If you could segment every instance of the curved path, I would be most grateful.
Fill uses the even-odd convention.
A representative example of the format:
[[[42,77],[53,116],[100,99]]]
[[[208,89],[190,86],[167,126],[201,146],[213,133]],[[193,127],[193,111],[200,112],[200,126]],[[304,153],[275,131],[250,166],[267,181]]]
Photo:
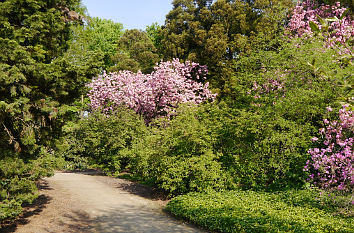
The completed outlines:
[[[44,179],[41,188],[40,205],[42,210],[28,210],[27,216],[24,221],[17,226],[13,231],[20,233],[77,232],[93,233],[134,232],[149,232],[153,233],[166,232],[203,232],[194,227],[174,219],[165,213],[162,209],[165,202],[146,197],[153,194],[147,187],[124,180],[98,175],[94,173],[57,173],[52,177]]]

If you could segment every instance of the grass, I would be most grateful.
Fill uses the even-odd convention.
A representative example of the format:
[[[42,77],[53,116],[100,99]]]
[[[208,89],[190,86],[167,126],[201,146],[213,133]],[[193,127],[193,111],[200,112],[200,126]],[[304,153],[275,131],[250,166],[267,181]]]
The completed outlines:
[[[200,193],[192,193],[174,198],[168,203],[167,208],[174,215],[188,220],[209,230],[220,232],[354,232],[354,221],[352,216],[346,216],[338,213],[338,206],[333,205],[331,198],[318,198],[318,193],[310,190],[291,190],[273,193],[249,191],[232,191]],[[353,210],[353,205],[350,205],[348,212]]]

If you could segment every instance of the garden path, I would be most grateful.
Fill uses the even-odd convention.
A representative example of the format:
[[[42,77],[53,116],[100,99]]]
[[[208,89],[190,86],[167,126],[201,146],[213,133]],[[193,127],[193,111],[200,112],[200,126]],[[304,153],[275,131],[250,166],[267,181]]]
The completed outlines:
[[[151,233],[168,232],[203,232],[195,227],[174,219],[163,211],[163,207],[167,202],[154,197],[154,192],[148,187],[125,180],[100,175],[96,172],[76,173],[67,173],[57,172],[53,177],[45,178],[41,183],[40,191],[41,195],[34,206],[28,208],[23,219],[17,222],[17,226],[12,230],[18,233],[24,233],[73,232],[77,233],[82,232],[86,233],[141,232]]]

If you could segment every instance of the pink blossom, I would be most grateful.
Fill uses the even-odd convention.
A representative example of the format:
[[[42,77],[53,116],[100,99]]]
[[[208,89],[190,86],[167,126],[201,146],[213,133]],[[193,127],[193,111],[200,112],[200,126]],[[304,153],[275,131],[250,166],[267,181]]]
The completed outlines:
[[[344,12],[345,12],[347,8],[341,7],[340,2],[337,2],[333,5],[320,5],[317,1],[313,0],[305,0],[297,4],[292,13],[288,27],[293,36],[298,37],[306,36],[311,38],[314,32],[313,32],[310,26],[310,22],[315,23],[321,31],[322,35],[326,38],[326,42],[327,46],[331,47],[335,47],[337,43],[344,44],[348,41],[353,39],[354,33],[354,22],[350,16],[346,16],[342,17]],[[327,21],[327,29],[319,22],[319,17],[326,19],[331,18],[337,20]],[[351,53],[350,49],[344,48],[340,53]]]
[[[339,120],[329,122],[326,118],[324,121],[327,125],[325,129],[320,129],[320,133],[325,135],[323,143],[324,147],[323,149],[313,148],[307,152],[311,155],[311,159],[307,161],[304,170],[312,173],[309,177],[312,182],[322,188],[327,189],[333,189],[350,192],[354,192],[354,155],[353,151],[354,139],[354,113],[350,110],[348,105],[344,105],[339,111]],[[318,170],[317,174],[313,172]],[[316,138],[315,136],[312,140]]]
[[[201,80],[205,78],[207,71],[206,67],[189,61],[182,63],[176,58],[168,62],[162,62],[156,66],[151,74],[144,74],[140,72],[134,73],[127,71],[121,71],[117,73],[104,74],[94,79],[87,85],[90,89],[88,95],[93,109],[100,109],[105,112],[113,110],[120,105],[125,105],[142,115],[148,123],[154,118],[164,116],[169,116],[178,105],[180,103],[188,102],[198,104],[207,100],[214,100],[217,95],[211,93],[208,89],[208,83],[204,84],[193,80],[192,78]]]

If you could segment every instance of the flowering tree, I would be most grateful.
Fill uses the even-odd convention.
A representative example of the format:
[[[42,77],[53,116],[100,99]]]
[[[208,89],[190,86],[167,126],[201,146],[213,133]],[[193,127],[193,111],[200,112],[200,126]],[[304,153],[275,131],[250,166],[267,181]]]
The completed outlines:
[[[345,44],[349,40],[353,38],[354,32],[354,22],[350,16],[345,16],[348,10],[341,6],[340,2],[337,2],[333,5],[328,5],[320,4],[314,0],[306,0],[302,2],[299,2],[293,11],[288,27],[288,28],[294,36],[300,37],[304,35],[311,36],[314,32],[318,31],[322,31],[327,40],[327,44],[332,47],[337,43]]]
[[[329,190],[336,190],[354,192],[354,156],[353,152],[354,130],[354,115],[353,111],[349,110],[348,105],[344,105],[342,109],[339,112],[339,121],[329,121],[325,118],[324,122],[327,127],[320,129],[320,134],[323,135],[323,148],[313,148],[308,151],[311,155],[311,159],[307,163],[304,169],[306,171],[311,171],[310,180],[319,187]],[[312,141],[318,141],[318,138],[314,137]],[[326,110],[333,111],[329,106]]]
[[[91,107],[94,109],[101,109],[107,112],[122,104],[127,106],[143,116],[146,121],[148,122],[157,117],[162,116],[168,116],[172,113],[179,103],[189,102],[197,104],[207,100],[212,100],[217,96],[208,90],[208,83],[204,84],[196,81],[205,79],[207,72],[207,68],[196,63],[190,62],[181,63],[177,58],[171,61],[163,62],[156,66],[151,74],[144,74],[141,72],[134,73],[129,71],[123,71],[116,73],[104,74],[92,80],[88,86],[90,90],[88,95],[91,101]]]

